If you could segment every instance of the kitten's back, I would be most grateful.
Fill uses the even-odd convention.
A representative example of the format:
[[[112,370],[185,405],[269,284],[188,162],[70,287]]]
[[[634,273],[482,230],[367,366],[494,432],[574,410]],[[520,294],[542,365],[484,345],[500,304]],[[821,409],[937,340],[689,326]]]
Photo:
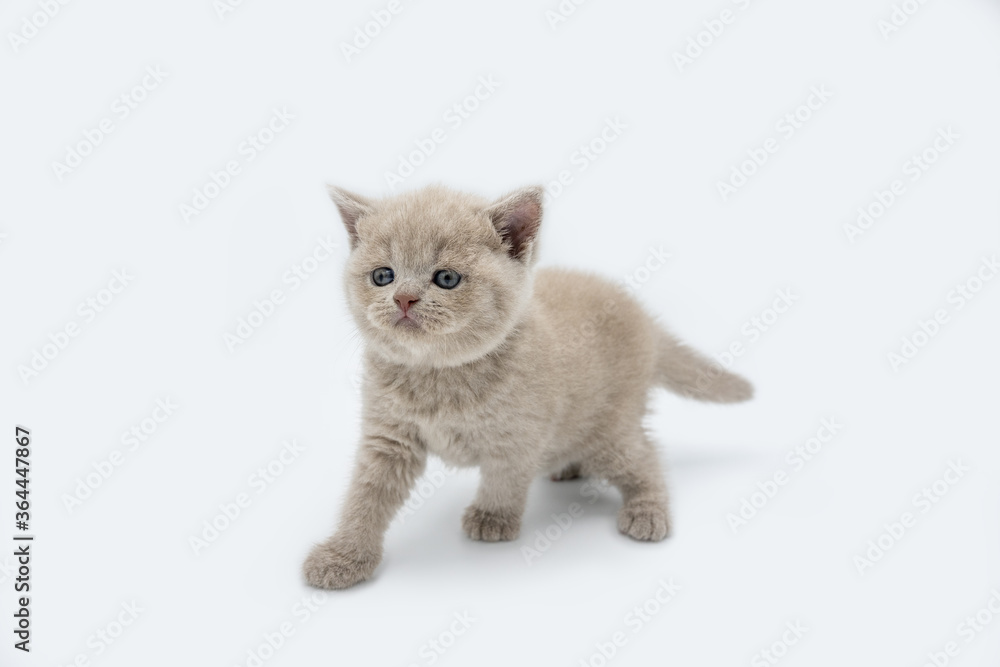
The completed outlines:
[[[659,333],[657,325],[636,300],[622,287],[600,276],[575,270],[546,268],[537,271],[534,283],[534,297],[549,346],[547,353],[562,362],[563,382],[591,392],[598,388],[604,391],[635,393],[629,387],[635,387],[642,395],[654,381]]]
[[[599,385],[602,394],[609,391],[617,396],[645,394],[651,385],[659,385],[688,398],[706,401],[727,403],[747,400],[753,396],[752,386],[743,378],[724,369],[717,363],[684,344],[654,320],[624,288],[600,276],[578,271],[548,268],[539,270],[536,275],[534,296],[549,344],[547,353],[559,361],[562,372],[561,382],[584,393]]]

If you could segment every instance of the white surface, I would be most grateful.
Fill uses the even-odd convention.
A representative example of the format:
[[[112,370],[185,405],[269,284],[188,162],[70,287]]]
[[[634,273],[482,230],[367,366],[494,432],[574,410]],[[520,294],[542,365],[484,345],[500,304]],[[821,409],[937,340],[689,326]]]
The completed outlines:
[[[1000,617],[968,643],[957,627],[1000,590],[997,346],[1000,281],[994,280],[961,309],[947,295],[998,250],[1000,8],[988,1],[929,2],[886,40],[877,25],[894,11],[891,1],[709,3],[587,2],[553,31],[544,14],[558,2],[412,2],[349,64],[338,46],[386,3],[246,2],[220,21],[210,1],[147,4],[106,1],[68,3],[22,49],[2,48],[3,129],[0,270],[2,429],[32,428],[33,652],[23,656],[5,629],[2,665],[68,665],[81,654],[94,665],[253,665],[247,653],[288,620],[295,631],[265,665],[431,665],[427,645],[467,611],[475,620],[434,665],[602,664],[593,651],[621,630],[628,640],[607,664],[753,665],[795,620],[809,629],[780,665],[921,665],[954,640],[960,667],[998,663]],[[388,192],[384,173],[440,126],[447,138],[402,187],[441,182],[491,195],[570,171],[574,182],[547,206],[541,263],[583,267],[616,278],[635,272],[661,246],[672,258],[642,285],[638,296],[685,338],[708,353],[746,344],[734,367],[756,383],[758,398],[738,407],[707,406],[657,394],[650,425],[670,464],[676,536],[661,545],[637,544],[616,533],[614,492],[589,505],[580,483],[536,483],[517,543],[475,544],[462,537],[458,518],[475,491],[475,472],[454,475],[388,535],[384,561],[371,583],[331,595],[306,622],[293,606],[313,592],[300,582],[299,566],[310,545],[330,532],[346,486],[358,428],[357,341],[338,284],[347,245],[324,181],[376,195]],[[844,429],[735,535],[725,520],[761,482],[790,467],[784,456],[833,416]],[[222,336],[275,288],[287,297],[274,316],[231,354]],[[242,170],[206,211],[185,225],[177,209],[230,159]],[[242,491],[253,501],[211,546],[194,556],[188,538]],[[723,203],[715,184],[770,137],[780,146],[744,187]],[[897,178],[907,189],[868,232],[850,244],[842,228]],[[61,183],[51,165],[106,116],[115,130]],[[860,575],[853,559],[907,510],[917,522],[880,561]],[[70,321],[86,324],[39,376],[23,383],[16,370]],[[695,62],[680,72],[671,57],[726,7],[735,19]],[[886,357],[940,308],[949,320],[912,361],[895,372]],[[69,513],[61,498],[117,448],[125,460],[82,506]],[[944,474],[953,459],[971,469],[927,514],[912,505],[912,496]],[[521,551],[576,501],[585,512],[529,567]],[[87,639],[133,600],[143,607],[138,619],[100,656]],[[340,246],[298,290],[282,276],[328,234]],[[903,165],[948,126],[960,137],[915,183]],[[167,396],[180,406],[135,452],[119,441]],[[262,494],[248,479],[290,439],[305,449]],[[76,309],[124,267],[135,279],[90,323]],[[283,107],[295,118],[253,162],[239,145]],[[582,173],[574,153],[615,117],[628,125],[613,144]],[[157,65],[168,75],[125,120],[111,106]],[[798,300],[752,343],[740,330],[787,288]],[[789,139],[775,125],[807,100],[814,85],[833,94]],[[491,75],[500,85],[458,128],[443,115]],[[625,616],[656,594],[662,578],[682,587],[674,599],[638,627]],[[1,11],[5,34],[38,9],[34,1],[15,0]],[[3,485],[2,540],[13,532],[13,485]],[[3,570],[2,615],[13,614],[12,581]]]

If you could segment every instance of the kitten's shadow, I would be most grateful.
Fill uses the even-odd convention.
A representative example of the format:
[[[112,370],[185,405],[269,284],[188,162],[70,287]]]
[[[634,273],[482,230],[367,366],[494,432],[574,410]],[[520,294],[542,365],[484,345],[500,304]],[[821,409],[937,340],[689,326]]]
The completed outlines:
[[[541,477],[533,483],[523,518],[520,537],[512,542],[486,543],[469,540],[461,530],[461,517],[465,507],[473,500],[478,483],[478,475],[464,474],[449,481],[448,488],[388,535],[385,558],[394,562],[396,566],[417,569],[429,576],[450,572],[476,562],[480,568],[505,567],[502,563],[523,562],[521,548],[536,541],[536,531],[557,533],[555,526],[565,525],[567,514],[571,516],[573,525],[593,527],[618,539],[617,514],[622,504],[621,494],[615,488],[602,480],[587,477],[557,482]],[[666,456],[665,473],[669,486],[682,477],[713,477],[738,468],[753,467],[768,457],[763,454],[739,449],[707,449],[696,445],[672,446]]]
[[[710,449],[696,445],[672,445],[665,451],[660,451],[661,460],[665,460],[669,473],[704,472],[734,468],[741,468],[754,465],[769,459],[772,455],[736,447],[722,449],[718,448]]]
[[[570,518],[574,525],[602,523],[612,529],[622,500],[616,489],[599,480],[586,478],[556,482],[540,477],[533,483],[523,518],[520,537],[512,542],[488,543],[469,540],[461,530],[461,513],[475,495],[475,484],[455,484],[463,488],[450,489],[449,498],[442,498],[431,507],[423,507],[417,516],[411,517],[391,535],[391,545],[387,540],[386,559],[390,558],[400,564],[407,562],[427,571],[445,571],[476,559],[521,560],[520,550],[538,530],[543,531]],[[466,496],[464,501],[455,502],[458,495]]]

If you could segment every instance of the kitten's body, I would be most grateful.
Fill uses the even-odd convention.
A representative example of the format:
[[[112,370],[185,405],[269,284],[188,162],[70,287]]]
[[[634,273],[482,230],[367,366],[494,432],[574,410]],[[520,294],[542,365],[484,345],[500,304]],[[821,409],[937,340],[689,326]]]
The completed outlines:
[[[362,441],[354,477],[337,534],[312,552],[304,567],[308,582],[326,588],[342,588],[368,578],[381,559],[382,535],[423,470],[428,452],[455,466],[478,466],[482,480],[478,494],[462,519],[468,536],[488,541],[516,539],[530,483],[542,472],[563,480],[584,473],[607,479],[621,490],[624,502],[618,521],[621,531],[639,540],[663,540],[669,529],[666,489],[655,451],[641,427],[650,387],[659,385],[699,399],[726,402],[748,399],[753,390],[742,378],[726,373],[672,338],[621,288],[597,276],[561,270],[530,270],[541,211],[540,190],[522,190],[494,204],[439,188],[432,188],[376,203],[338,190],[333,193],[352,238],[353,251],[347,269],[349,303],[366,340]],[[458,271],[466,285],[442,290],[430,280],[441,267]],[[367,275],[382,265],[399,273],[398,284],[374,285]],[[412,310],[415,324],[401,317]]]

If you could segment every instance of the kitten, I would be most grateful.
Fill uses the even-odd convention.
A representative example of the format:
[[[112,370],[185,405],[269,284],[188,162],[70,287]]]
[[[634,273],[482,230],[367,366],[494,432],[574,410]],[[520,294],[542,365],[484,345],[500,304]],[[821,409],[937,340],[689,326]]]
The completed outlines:
[[[654,321],[621,287],[596,276],[565,270],[533,270],[542,211],[542,188],[527,187],[492,202],[436,186],[379,201],[334,188],[330,189],[350,238],[351,252],[345,270],[347,302],[366,345],[361,442],[339,527],[333,537],[314,547],[303,567],[307,583],[326,589],[346,588],[370,577],[382,558],[384,532],[422,473],[429,453],[454,466],[479,466],[481,477],[478,493],[461,520],[465,534],[478,541],[516,540],[529,487],[540,472],[561,480],[588,474],[606,479],[620,490],[624,501],[617,518],[618,530],[638,540],[658,541],[667,537],[670,527],[665,482],[654,447],[641,426],[650,387],[661,386],[692,398],[723,403],[747,400],[752,396],[752,385],[677,341]]]

